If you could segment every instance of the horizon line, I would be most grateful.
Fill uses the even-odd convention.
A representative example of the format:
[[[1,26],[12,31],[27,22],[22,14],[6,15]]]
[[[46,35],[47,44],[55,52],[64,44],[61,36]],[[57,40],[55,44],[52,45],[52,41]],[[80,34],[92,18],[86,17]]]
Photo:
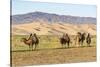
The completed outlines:
[[[27,12],[25,13],[13,14],[12,13],[9,15],[13,16],[18,15],[22,15],[32,13],[39,12],[43,13],[54,14],[62,16],[65,15],[63,16],[68,16],[81,17],[85,17],[89,18],[89,17],[93,18],[97,18],[97,15],[96,17],[90,16],[82,16],[76,15],[78,16],[74,15],[71,15],[67,14],[69,15],[63,14],[59,14],[51,12],[47,12],[39,11],[35,11],[31,12]]]

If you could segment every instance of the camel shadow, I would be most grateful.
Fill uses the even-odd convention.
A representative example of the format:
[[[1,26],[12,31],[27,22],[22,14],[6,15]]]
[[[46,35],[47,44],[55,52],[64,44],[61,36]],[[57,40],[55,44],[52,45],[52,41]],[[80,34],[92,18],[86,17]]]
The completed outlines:
[[[70,49],[68,48],[44,48],[46,49],[41,49],[29,50],[24,49],[26,50],[13,50],[10,52],[27,52],[38,51],[47,50],[51,50],[62,49]]]
[[[58,49],[59,50],[66,49],[79,48],[91,47],[95,47],[93,46],[82,46],[78,47],[71,47],[67,48],[69,47],[63,48],[49,48],[41,49],[29,50],[14,50],[10,52],[29,52],[36,51],[49,50],[57,50]]]

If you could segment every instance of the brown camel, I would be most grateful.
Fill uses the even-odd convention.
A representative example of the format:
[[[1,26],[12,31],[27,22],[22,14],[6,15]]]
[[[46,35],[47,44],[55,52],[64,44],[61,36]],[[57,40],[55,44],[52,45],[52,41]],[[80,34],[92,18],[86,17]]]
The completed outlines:
[[[28,48],[33,50],[33,45],[35,45],[35,50],[39,42],[39,39],[38,39],[36,34],[32,34],[34,35],[30,34],[30,37],[28,39],[24,38],[22,38],[22,42],[23,42],[30,47]]]
[[[89,32],[86,38],[86,42],[89,47],[91,43],[91,36]]]
[[[75,37],[76,42],[75,40],[75,46],[77,41],[80,47],[80,44],[82,47],[85,39],[85,33],[78,32],[76,38]]]
[[[69,49],[70,38],[67,33],[66,34],[62,34],[64,35],[60,38],[60,43],[62,44],[62,48],[64,44],[65,46],[66,44],[67,43]],[[65,47],[65,48],[66,48],[67,47]]]

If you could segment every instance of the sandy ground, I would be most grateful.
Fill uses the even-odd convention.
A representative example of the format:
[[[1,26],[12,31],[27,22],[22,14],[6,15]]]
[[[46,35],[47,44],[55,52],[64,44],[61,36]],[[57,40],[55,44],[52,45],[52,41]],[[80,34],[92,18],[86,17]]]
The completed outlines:
[[[67,31],[67,33],[72,35],[76,35],[76,33],[80,31],[84,32],[88,33],[86,32],[93,34],[91,35],[96,35],[96,25],[92,24],[78,24],[80,25],[76,24],[71,24],[61,23],[63,24],[59,23],[48,24],[48,22],[42,22],[44,23],[37,22],[32,23],[26,24],[12,25],[12,33],[16,35],[23,35],[31,33],[29,32],[33,33],[34,32],[38,34],[39,35],[45,35],[50,34],[50,35],[54,34],[58,34],[59,32],[59,34],[66,33]]]
[[[13,51],[12,54],[12,65],[15,66],[31,65],[35,65],[48,64],[54,64],[67,63],[71,63],[86,62],[91,62],[96,61],[96,47],[80,47],[76,48],[72,48],[60,49],[61,48],[55,49],[44,49],[33,51],[29,51],[25,50],[21,51]]]

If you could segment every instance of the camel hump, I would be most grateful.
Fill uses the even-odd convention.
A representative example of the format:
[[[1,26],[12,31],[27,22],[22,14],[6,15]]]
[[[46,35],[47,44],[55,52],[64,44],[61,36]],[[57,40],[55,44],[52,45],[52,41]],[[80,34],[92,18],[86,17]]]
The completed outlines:
[[[37,35],[33,35],[32,38],[34,42],[37,42],[38,40]]]

